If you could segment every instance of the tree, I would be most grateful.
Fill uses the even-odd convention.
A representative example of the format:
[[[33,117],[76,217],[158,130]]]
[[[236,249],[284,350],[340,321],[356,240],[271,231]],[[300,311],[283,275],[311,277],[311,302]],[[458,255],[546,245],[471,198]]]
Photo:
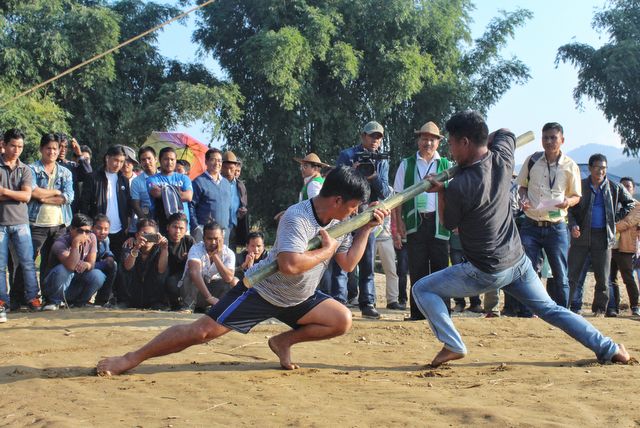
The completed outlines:
[[[177,63],[159,55],[156,32],[145,37],[57,81],[29,96],[3,107],[0,117],[0,127],[24,126],[29,142],[38,141],[42,132],[67,131],[92,148],[98,160],[108,146],[114,144],[141,145],[152,130],[165,130],[180,122],[204,118],[211,127],[213,137],[219,130],[218,123],[221,116],[231,122],[240,115],[241,96],[235,85],[218,81],[202,65]],[[35,0],[28,2],[9,1],[0,4],[3,13],[0,21],[0,95],[4,101],[25,89],[33,86],[178,14],[178,9],[142,0]]]
[[[637,71],[640,67],[640,0],[613,0],[609,7],[596,13],[593,20],[593,28],[608,35],[608,42],[598,49],[587,44],[575,42],[559,47],[555,63],[568,62],[578,68],[578,84],[574,91],[574,97],[579,107],[584,97],[593,99],[609,121],[613,121],[615,130],[620,134],[627,155],[638,155],[640,148],[640,94],[637,90],[640,86],[640,76]]]
[[[193,37],[205,50],[215,56],[245,99],[243,116],[238,122],[222,124],[228,147],[238,152],[245,162],[254,213],[265,220],[295,200],[300,180],[293,158],[314,151],[324,160],[335,160],[340,150],[357,143],[362,125],[370,120],[378,120],[386,126],[385,143],[392,151],[395,160],[415,150],[413,130],[419,128],[427,119],[441,123],[454,109],[473,108],[485,111],[512,86],[529,78],[527,67],[515,58],[502,59],[498,52],[512,33],[532,15],[528,10],[518,10],[494,19],[483,36],[472,43],[469,27],[469,12],[474,8],[469,0],[292,0],[284,2],[277,0],[219,0],[201,11],[199,25]],[[265,184],[277,192],[263,192]]]

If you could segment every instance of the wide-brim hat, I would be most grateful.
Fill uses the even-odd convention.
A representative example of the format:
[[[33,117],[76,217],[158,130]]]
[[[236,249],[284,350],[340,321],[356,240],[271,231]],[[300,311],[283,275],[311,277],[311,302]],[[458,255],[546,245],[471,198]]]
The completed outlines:
[[[223,153],[222,158],[222,162],[224,163],[226,162],[231,163],[240,164],[240,162],[236,156],[232,151],[227,151]]]
[[[440,131],[438,127],[434,122],[430,121],[426,123],[418,130],[414,130],[414,134],[421,134],[426,133],[437,136],[441,138],[444,138],[444,136],[440,134]]]
[[[323,163],[318,156],[314,153],[310,153],[303,158],[293,158],[296,162],[301,163],[307,163],[315,165],[321,167],[325,168],[330,166],[330,165]]]

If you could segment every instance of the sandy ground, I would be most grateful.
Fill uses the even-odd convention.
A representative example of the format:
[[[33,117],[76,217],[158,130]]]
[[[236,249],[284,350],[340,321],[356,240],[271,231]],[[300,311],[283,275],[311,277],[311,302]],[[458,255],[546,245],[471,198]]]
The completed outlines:
[[[267,347],[266,339],[286,328],[276,323],[262,324],[246,335],[231,333],[207,345],[193,347],[179,354],[150,360],[127,374],[107,379],[93,376],[95,363],[103,356],[120,354],[144,343],[166,327],[196,319],[197,315],[127,310],[78,309],[36,314],[10,314],[9,322],[0,326],[0,426],[132,426],[155,427],[213,426],[447,426],[472,425],[511,426],[640,426],[639,394],[640,380],[639,365],[599,365],[591,352],[539,319],[457,317],[456,322],[470,350],[468,357],[435,370],[425,366],[440,348],[425,322],[403,323],[401,312],[382,310],[382,321],[364,320],[355,310],[353,328],[347,335],[328,341],[296,345],[292,356],[303,368],[292,372],[279,370],[277,360]],[[629,317],[627,310],[622,318],[589,319],[606,334],[626,344],[631,354],[640,355],[640,319]]]

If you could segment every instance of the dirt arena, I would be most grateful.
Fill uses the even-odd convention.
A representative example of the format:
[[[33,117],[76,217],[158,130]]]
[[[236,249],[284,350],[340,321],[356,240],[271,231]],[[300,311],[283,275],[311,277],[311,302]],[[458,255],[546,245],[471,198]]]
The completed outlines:
[[[403,323],[401,312],[382,310],[383,320],[363,320],[355,310],[353,329],[346,335],[329,341],[300,344],[293,348],[293,359],[303,367],[293,372],[279,370],[278,360],[267,347],[267,338],[286,328],[273,322],[259,326],[247,335],[231,333],[207,345],[193,347],[180,354],[154,359],[121,376],[106,379],[94,376],[94,365],[101,357],[120,354],[144,343],[168,326],[191,321],[199,315],[127,310],[78,309],[36,314],[9,314],[9,322],[0,326],[0,426],[72,427],[103,426],[179,427],[196,426],[449,426],[472,425],[509,426],[599,426],[636,427],[640,425],[639,394],[640,374],[638,365],[599,365],[591,352],[539,319],[457,317],[455,323],[464,336],[470,352],[467,358],[434,370],[425,366],[440,348],[425,322]],[[633,357],[640,355],[640,318],[630,318],[628,310],[619,318],[589,319],[606,334],[625,344]],[[382,276],[375,280],[380,288]]]

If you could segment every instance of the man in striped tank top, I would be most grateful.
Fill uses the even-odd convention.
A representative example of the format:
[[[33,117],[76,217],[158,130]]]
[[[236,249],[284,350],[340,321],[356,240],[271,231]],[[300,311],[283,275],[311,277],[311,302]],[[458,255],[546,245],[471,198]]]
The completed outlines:
[[[116,375],[133,368],[147,359],[180,351],[192,345],[204,343],[221,336],[232,330],[247,333],[255,325],[270,318],[275,318],[293,328],[268,339],[269,348],[278,356],[281,367],[285,369],[299,368],[291,361],[290,348],[296,343],[327,339],[344,334],[351,328],[351,313],[344,305],[315,289],[332,256],[344,271],[351,271],[363,255],[369,235],[374,227],[381,224],[389,210],[375,210],[373,220],[358,230],[354,235],[348,234],[335,239],[329,236],[325,229],[334,225],[356,213],[359,205],[369,197],[370,190],[366,179],[349,167],[339,167],[328,174],[319,195],[290,207],[279,222],[276,240],[267,258],[247,271],[246,275],[250,276],[264,264],[277,260],[280,271],[248,289],[242,284],[236,285],[200,319],[189,325],[177,325],[168,329],[139,349],[121,356],[104,359],[97,364],[97,375]],[[307,251],[307,242],[319,233],[322,240],[322,248]]]

